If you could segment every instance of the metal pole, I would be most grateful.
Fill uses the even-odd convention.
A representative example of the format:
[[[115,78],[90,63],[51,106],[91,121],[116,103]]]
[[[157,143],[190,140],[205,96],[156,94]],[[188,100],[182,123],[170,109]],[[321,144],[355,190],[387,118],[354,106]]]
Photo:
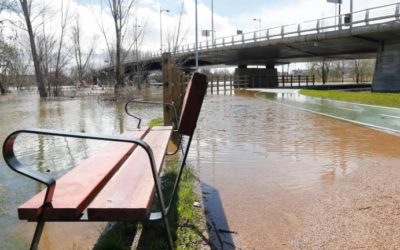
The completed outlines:
[[[162,10],[160,6],[160,51],[162,55],[162,41],[163,43],[162,38]]]
[[[214,11],[213,4],[213,0],[211,0],[211,7],[212,13],[211,20],[212,26],[211,30],[212,34],[212,47],[214,47]]]
[[[352,28],[353,16],[353,0],[350,0],[350,28]]]
[[[161,5],[160,8],[160,51],[162,55],[162,42],[163,44],[162,35],[162,12],[169,12],[169,10],[167,9],[161,9]]]
[[[199,64],[198,59],[199,61],[198,54],[198,24],[197,20],[198,20],[197,0],[195,0],[195,33],[196,31],[195,38],[195,61],[196,71],[198,71]]]

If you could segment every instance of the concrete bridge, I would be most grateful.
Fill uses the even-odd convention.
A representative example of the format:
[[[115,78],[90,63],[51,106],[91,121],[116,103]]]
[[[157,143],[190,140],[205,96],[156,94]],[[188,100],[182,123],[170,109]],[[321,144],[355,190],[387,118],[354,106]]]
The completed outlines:
[[[251,75],[255,81],[255,87],[273,87],[278,85],[276,65],[297,62],[304,62],[326,60],[372,58],[376,58],[376,65],[373,83],[373,91],[400,92],[400,2],[396,4],[381,6],[355,12],[351,15],[346,14],[309,21],[298,24],[285,25],[227,37],[218,38],[213,41],[203,41],[199,43],[199,65],[223,65],[236,66],[235,75]],[[136,62],[125,62],[125,73],[134,73],[137,64],[141,64],[146,70],[154,70],[161,69],[162,52],[157,52]],[[189,44],[178,48],[175,52],[175,57],[181,67],[187,69],[195,65],[195,44]],[[247,65],[260,65],[264,68],[247,68]],[[111,67],[102,69],[106,71],[112,71]]]

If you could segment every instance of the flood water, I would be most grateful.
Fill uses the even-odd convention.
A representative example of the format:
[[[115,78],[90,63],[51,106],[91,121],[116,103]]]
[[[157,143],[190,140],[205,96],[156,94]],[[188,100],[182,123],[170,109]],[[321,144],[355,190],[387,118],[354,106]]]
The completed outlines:
[[[198,170],[207,214],[207,221],[211,228],[211,237],[216,247],[227,249],[272,249],[291,248],[290,243],[296,232],[303,227],[303,212],[308,208],[316,193],[342,181],[355,172],[362,171],[366,157],[384,168],[386,160],[400,160],[397,153],[400,137],[346,122],[296,109],[262,97],[256,97],[250,91],[230,95],[207,95],[191,147],[188,163]],[[17,128],[36,127],[104,134],[116,134],[135,127],[135,122],[124,115],[123,103],[100,100],[94,97],[56,101],[40,101],[36,94],[24,94],[0,96],[0,137],[3,141],[5,136]],[[22,136],[18,140],[17,154],[27,166],[59,176],[77,162],[96,151],[103,143],[69,139]],[[17,249],[29,243],[33,228],[29,223],[17,221],[16,207],[42,187],[13,173],[1,159],[0,167],[0,249]],[[42,244],[45,249],[55,249],[59,240],[68,235],[68,241],[62,248],[69,249],[80,247],[87,248],[97,237],[102,224],[88,223],[75,223],[69,227],[67,223],[55,223],[50,227],[46,227]],[[161,116],[161,109],[153,107],[138,107],[138,113],[148,119]],[[146,99],[159,100],[161,96],[159,89],[146,95]]]

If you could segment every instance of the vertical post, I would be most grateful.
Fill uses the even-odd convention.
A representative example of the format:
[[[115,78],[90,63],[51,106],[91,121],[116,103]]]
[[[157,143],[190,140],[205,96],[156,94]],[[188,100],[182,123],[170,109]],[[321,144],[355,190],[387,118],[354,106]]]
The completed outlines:
[[[230,76],[230,94],[232,94],[233,85],[232,87],[233,83],[233,80],[235,79],[231,79],[235,77],[236,76],[231,77],[233,76]]]
[[[293,87],[293,75],[290,75],[290,86]]]
[[[298,78],[299,88],[301,84],[301,77],[302,76],[298,75]]]
[[[281,26],[281,38],[284,38],[284,26]]]
[[[179,116],[181,111],[181,107],[183,100],[183,93],[185,88],[183,83],[184,75],[177,67],[176,68],[172,59],[171,53],[164,53],[162,57],[163,86],[163,102],[168,103],[173,103],[177,111],[177,115]],[[164,125],[173,125],[175,120],[175,114],[173,109],[165,105],[164,110]]]
[[[196,71],[198,71],[199,64],[198,45],[198,15],[197,4],[197,0],[195,0],[195,34],[195,61]]]
[[[313,86],[315,86],[315,75],[312,75],[312,78]]]
[[[212,35],[212,47],[214,47],[214,9],[213,0],[211,0],[211,8],[212,14],[211,19],[212,31],[211,29]]]
[[[301,24],[298,24],[297,33],[299,37],[301,34]]]
[[[350,29],[352,29],[353,17],[353,0],[350,0]]]
[[[209,85],[208,84],[209,88],[212,88],[212,86],[214,79],[214,74],[211,74],[210,80],[211,78]]]
[[[317,33],[320,33],[320,21],[318,18],[316,28],[317,29]]]
[[[369,9],[367,9],[366,12],[365,17],[365,21],[366,25],[369,25]]]
[[[224,96],[226,93],[226,75],[224,75],[224,80],[223,78],[224,83],[223,81],[224,87]]]
[[[214,79],[213,78],[213,81],[210,86],[211,88],[211,95],[213,95]]]
[[[217,81],[217,95],[219,95],[219,74],[217,77],[218,80]]]
[[[397,3],[396,5],[395,16],[396,20],[399,20],[400,16],[400,3]]]
[[[283,71],[281,76],[283,87],[285,87],[285,81],[283,73]]]
[[[270,31],[271,30],[267,29],[266,36],[267,40],[271,39],[270,38],[269,35]]]
[[[165,53],[162,55],[162,59],[163,65],[162,63],[163,81],[163,102],[168,103],[172,103],[173,101],[173,90],[174,86],[172,79],[172,57],[170,53]],[[164,125],[172,125],[173,123],[173,110],[168,107],[169,106],[164,106]]]
[[[308,86],[309,78],[308,74],[306,77],[306,86]]]

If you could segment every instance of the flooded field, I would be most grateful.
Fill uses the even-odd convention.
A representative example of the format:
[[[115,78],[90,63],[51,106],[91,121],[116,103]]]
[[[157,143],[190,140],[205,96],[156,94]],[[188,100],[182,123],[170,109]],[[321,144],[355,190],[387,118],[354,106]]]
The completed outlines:
[[[345,248],[396,246],[394,227],[399,216],[396,210],[400,205],[394,180],[400,177],[396,165],[400,159],[398,152],[400,137],[357,125],[297,109],[263,97],[254,97],[254,93],[242,92],[235,95],[207,95],[187,162],[198,170],[212,239],[216,247],[227,249],[308,249],[329,246]],[[135,126],[135,122],[124,115],[123,104],[109,101],[101,101],[94,97],[43,102],[34,94],[0,96],[0,138],[2,139],[13,130],[24,127],[36,127],[104,134],[116,134]],[[103,144],[96,142],[57,138],[20,137],[18,143],[19,156],[26,165],[59,176],[77,162],[98,149]],[[0,164],[0,249],[18,249],[28,244],[33,232],[33,226],[16,218],[16,207],[42,187],[35,183],[12,173],[1,159]],[[90,247],[98,236],[103,224],[87,223],[55,223],[45,229],[42,245],[44,249],[55,249],[62,242],[62,249],[85,248]],[[161,116],[161,109],[153,107],[138,107],[138,113],[148,119]],[[389,208],[395,217],[382,218],[373,213]],[[147,95],[146,99],[159,100],[161,96],[159,89]],[[390,232],[389,242],[383,243],[382,238]],[[372,228],[380,228],[381,233],[373,234]],[[363,238],[369,233],[368,241]],[[68,242],[63,240],[67,234]]]

